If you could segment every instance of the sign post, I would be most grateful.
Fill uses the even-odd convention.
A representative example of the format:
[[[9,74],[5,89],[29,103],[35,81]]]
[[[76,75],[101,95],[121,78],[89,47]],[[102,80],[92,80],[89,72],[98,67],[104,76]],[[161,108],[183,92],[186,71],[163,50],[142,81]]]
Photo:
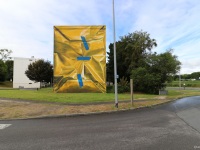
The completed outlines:
[[[131,104],[133,107],[133,79],[130,79],[130,84],[131,96]]]

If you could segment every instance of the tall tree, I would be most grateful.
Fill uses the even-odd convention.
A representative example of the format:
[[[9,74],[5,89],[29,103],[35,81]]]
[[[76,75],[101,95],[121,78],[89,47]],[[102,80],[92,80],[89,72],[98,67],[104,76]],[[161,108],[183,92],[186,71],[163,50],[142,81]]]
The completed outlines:
[[[126,64],[129,64],[128,70],[130,71],[135,68],[138,68],[141,64],[143,60],[151,51],[153,47],[157,46],[156,40],[150,38],[150,34],[149,34],[146,32],[141,31],[137,31],[133,33],[129,33],[127,36],[121,37],[121,40],[124,44],[125,42],[125,48],[123,52],[125,57]]]
[[[181,64],[177,57],[177,56],[172,54],[172,50],[169,50],[164,53],[159,54],[153,53],[155,54],[150,54],[145,60],[145,64],[142,66],[136,69],[132,70],[132,73],[131,78],[133,78],[134,82],[134,89],[138,91],[143,92],[157,94],[159,90],[160,89],[164,88],[166,85],[165,83],[173,80],[173,75],[174,75],[180,70],[180,66]]]
[[[40,82],[51,82],[51,80],[53,76],[53,68],[52,64],[48,61],[43,61],[45,60],[42,59],[38,60],[32,63],[28,66],[28,70],[25,71],[26,76],[31,80],[33,81]]]
[[[189,76],[193,79],[198,79],[196,80],[200,79],[200,72],[195,72],[191,73],[191,76]]]
[[[137,68],[144,64],[144,58],[146,58],[151,52],[151,50],[152,48],[157,46],[156,40],[150,38],[150,34],[149,34],[146,32],[141,31],[137,31],[133,33],[129,33],[129,34],[122,37],[120,37],[120,41],[116,42],[116,47],[117,53],[116,51],[117,63],[117,71],[119,75],[120,78],[125,77],[128,79],[130,78],[131,72],[134,68]],[[106,53],[108,54],[107,73],[107,76],[110,77],[106,79],[109,81],[113,81],[114,77],[114,73],[113,66],[114,62],[113,53],[113,44],[112,42],[109,46],[110,52]]]

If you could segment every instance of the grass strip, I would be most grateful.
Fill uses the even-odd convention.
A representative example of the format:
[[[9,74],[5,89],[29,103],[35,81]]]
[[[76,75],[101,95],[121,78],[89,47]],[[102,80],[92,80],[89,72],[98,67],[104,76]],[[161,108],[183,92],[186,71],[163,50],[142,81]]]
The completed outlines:
[[[53,102],[57,103],[74,104],[96,103],[99,102],[114,102],[114,93],[54,93],[52,88],[44,88],[37,91],[38,90],[10,90],[4,89],[0,90],[0,98],[7,98],[23,100],[30,100],[40,102]],[[169,90],[168,95],[164,95],[162,96],[158,95],[144,94],[138,93],[134,94],[134,100],[142,100],[169,99],[176,99],[189,96],[193,96],[200,95],[200,90]],[[118,94],[118,97],[119,101],[130,100],[130,94],[128,93],[126,94]]]

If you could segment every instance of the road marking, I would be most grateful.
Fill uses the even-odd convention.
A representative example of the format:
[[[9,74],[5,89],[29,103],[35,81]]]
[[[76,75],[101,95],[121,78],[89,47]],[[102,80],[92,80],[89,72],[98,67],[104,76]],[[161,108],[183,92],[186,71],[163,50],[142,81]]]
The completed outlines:
[[[12,125],[10,124],[0,124],[0,130],[3,129],[7,128],[8,127]]]

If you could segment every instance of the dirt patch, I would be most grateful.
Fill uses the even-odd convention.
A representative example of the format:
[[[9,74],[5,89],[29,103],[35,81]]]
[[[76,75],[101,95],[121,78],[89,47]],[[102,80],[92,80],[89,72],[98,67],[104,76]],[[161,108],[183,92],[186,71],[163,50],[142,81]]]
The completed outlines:
[[[132,107],[130,103],[125,102],[121,102],[119,103],[119,107],[118,109],[114,107],[114,102],[113,104],[83,105],[65,105],[61,104],[45,103],[36,103],[28,101],[29,102],[24,101],[4,100],[0,100],[0,119],[26,118],[30,118],[46,116],[55,115],[67,115],[80,113],[101,112],[117,110],[125,109],[129,109],[141,107],[151,106],[157,104],[163,103],[168,101],[170,100],[163,99],[162,100],[158,100],[138,101],[134,102],[134,104]]]
[[[166,96],[158,96],[157,99],[162,100],[164,100],[168,97]]]

